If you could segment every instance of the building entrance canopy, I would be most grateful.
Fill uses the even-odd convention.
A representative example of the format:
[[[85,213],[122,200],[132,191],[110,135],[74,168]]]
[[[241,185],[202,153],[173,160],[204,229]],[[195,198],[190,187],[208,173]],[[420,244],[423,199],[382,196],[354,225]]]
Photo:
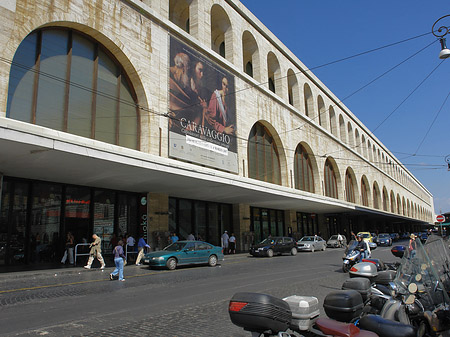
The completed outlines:
[[[343,201],[259,181],[175,160],[157,156],[104,143],[5,118],[0,118],[0,171],[3,175],[24,178],[135,192],[161,193],[174,197],[193,197],[198,200],[235,204],[242,203],[257,207],[264,207],[312,213],[355,213],[368,212],[386,216],[407,219],[408,218],[351,204]]]

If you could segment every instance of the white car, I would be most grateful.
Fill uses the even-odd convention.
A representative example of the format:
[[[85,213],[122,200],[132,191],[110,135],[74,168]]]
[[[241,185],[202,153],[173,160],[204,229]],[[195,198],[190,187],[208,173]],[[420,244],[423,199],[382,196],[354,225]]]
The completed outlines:
[[[318,236],[304,236],[298,241],[297,242],[297,250],[300,251],[309,251],[313,252],[317,250],[321,250],[325,251],[327,245],[325,240],[322,238]]]

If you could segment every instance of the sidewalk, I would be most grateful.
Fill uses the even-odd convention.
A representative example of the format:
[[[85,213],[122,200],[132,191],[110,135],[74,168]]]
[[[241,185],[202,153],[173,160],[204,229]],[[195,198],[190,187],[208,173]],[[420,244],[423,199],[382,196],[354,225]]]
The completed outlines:
[[[77,266],[73,266],[57,264],[52,264],[47,267],[49,268],[41,269],[29,269],[33,266],[25,266],[4,272],[0,272],[0,292],[1,290],[1,285],[15,280],[32,279],[36,281],[39,279],[55,278],[55,276],[63,276],[83,274],[87,275],[96,271],[101,272],[100,265],[95,259],[92,269],[88,270],[83,268],[84,264],[79,263]],[[148,272],[151,270],[148,266],[143,264],[139,266],[135,266],[134,262],[125,266],[125,272],[130,275],[135,275],[139,273]],[[106,278],[114,270],[115,266],[112,261],[106,260],[106,267],[104,271]],[[235,254],[225,255],[225,260],[220,263],[222,263],[236,258],[248,256],[247,252]]]

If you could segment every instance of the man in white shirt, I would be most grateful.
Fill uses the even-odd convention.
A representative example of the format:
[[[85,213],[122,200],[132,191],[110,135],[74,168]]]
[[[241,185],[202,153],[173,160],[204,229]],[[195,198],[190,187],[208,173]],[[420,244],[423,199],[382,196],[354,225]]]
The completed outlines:
[[[224,232],[221,238],[222,243],[223,253],[226,254],[228,253],[229,239],[229,237],[227,231],[224,231]]]

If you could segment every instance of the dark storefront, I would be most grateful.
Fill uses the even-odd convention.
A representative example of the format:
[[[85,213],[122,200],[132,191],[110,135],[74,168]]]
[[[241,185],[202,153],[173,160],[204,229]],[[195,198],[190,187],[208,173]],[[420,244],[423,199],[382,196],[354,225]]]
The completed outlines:
[[[109,242],[112,234],[122,235],[129,233],[135,236],[139,235],[139,213],[138,203],[140,199],[139,194],[85,187],[19,179],[4,177],[2,188],[0,222],[0,266],[9,265],[54,263],[60,261],[64,251],[65,237],[66,233],[70,231],[74,235],[76,243],[90,242],[92,233],[98,234],[102,238],[103,250],[110,251]]]
[[[297,231],[294,236],[295,236],[297,240],[306,235],[319,235],[318,225],[317,221],[317,217],[316,214],[312,213],[305,213],[297,212]]]
[[[253,243],[257,243],[268,237],[269,235],[274,236],[283,236],[285,233],[284,211],[271,209],[251,207],[251,224],[250,228],[254,236]]]
[[[192,233],[196,239],[206,241],[217,246],[221,246],[221,235],[225,229],[230,233],[233,232],[232,211],[232,206],[228,204],[224,204],[186,199],[173,198],[169,198],[169,231],[177,233],[180,239],[186,239],[188,235]]]

